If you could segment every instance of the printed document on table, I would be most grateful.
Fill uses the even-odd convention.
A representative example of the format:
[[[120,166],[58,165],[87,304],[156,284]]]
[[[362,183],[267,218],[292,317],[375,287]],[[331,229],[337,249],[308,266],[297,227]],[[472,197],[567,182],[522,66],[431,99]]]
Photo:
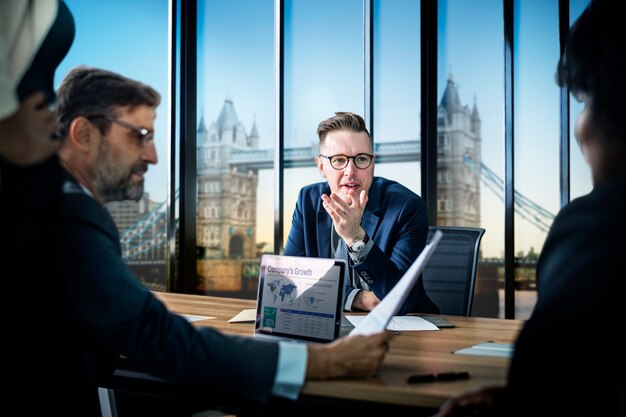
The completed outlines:
[[[507,343],[483,342],[479,344],[464,348],[454,351],[455,354],[471,355],[484,356],[492,356],[499,357],[508,358],[512,357],[514,350],[513,344]]]
[[[236,322],[255,322],[256,318],[256,308],[251,308],[253,309],[245,309],[240,312],[229,320],[228,321],[229,323]]]
[[[185,318],[188,322],[193,322],[198,321],[215,319],[216,317],[207,316],[203,316],[193,315],[182,314],[181,316]]]
[[[419,316],[393,316],[387,327],[387,330],[396,331],[416,331],[435,330],[439,330],[439,328],[430,322]],[[366,316],[349,316],[345,316],[353,325],[357,326]]]

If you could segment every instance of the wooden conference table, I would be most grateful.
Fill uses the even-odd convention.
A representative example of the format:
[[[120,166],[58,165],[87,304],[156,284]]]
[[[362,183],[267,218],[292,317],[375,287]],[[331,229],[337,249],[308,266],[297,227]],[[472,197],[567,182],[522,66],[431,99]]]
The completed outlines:
[[[117,370],[109,388],[148,393],[220,406],[227,410],[253,410],[261,415],[274,414],[273,406],[285,415],[296,414],[316,415],[328,412],[340,412],[344,410],[366,415],[391,414],[396,415],[409,414],[413,416],[429,415],[447,399],[463,392],[485,386],[505,383],[509,359],[489,356],[454,355],[453,351],[487,341],[510,343],[514,341],[524,322],[517,320],[448,316],[442,316],[454,324],[455,328],[443,328],[438,331],[404,332],[393,337],[388,352],[377,376],[368,378],[354,378],[334,380],[311,381],[304,384],[298,402],[274,400],[268,405],[238,404],[236,399],[212,398],[209,389],[200,387],[181,387],[140,372],[121,368]],[[194,321],[194,325],[214,327],[225,333],[252,336],[254,323],[227,323],[230,319],[242,310],[255,307],[255,301],[229,298],[168,293],[154,293],[173,311],[180,314],[215,317],[209,320]],[[454,372],[468,371],[471,378],[464,380],[433,382],[413,384],[406,383],[407,377],[412,374]],[[293,406],[293,412],[283,411]]]

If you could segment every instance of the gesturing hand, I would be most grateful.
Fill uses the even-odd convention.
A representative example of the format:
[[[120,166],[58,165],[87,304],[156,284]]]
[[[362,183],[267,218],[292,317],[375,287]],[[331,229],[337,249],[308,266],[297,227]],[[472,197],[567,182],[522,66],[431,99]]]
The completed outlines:
[[[323,206],[332,219],[336,232],[347,244],[351,244],[355,239],[363,237],[365,233],[360,225],[362,216],[368,200],[367,192],[363,189],[358,196],[355,191],[349,190],[347,195],[341,195],[337,193],[333,193],[329,195],[322,194]]]

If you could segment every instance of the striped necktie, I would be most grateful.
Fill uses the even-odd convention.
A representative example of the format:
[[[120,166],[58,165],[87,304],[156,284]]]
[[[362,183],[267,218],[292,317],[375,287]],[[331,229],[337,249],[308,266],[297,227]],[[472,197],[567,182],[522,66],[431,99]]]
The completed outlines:
[[[335,259],[341,259],[346,261],[346,267],[344,277],[344,287],[352,287],[351,274],[351,269],[349,260],[348,256],[348,250],[347,246],[343,240],[344,239],[339,239],[339,243],[335,252]]]

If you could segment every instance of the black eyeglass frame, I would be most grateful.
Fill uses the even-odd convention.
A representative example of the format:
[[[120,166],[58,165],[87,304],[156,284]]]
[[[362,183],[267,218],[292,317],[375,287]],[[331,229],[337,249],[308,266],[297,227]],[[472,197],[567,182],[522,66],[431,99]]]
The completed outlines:
[[[327,156],[322,154],[318,154],[318,156],[328,159],[331,167],[337,170],[341,170],[345,169],[348,165],[351,158],[356,168],[361,169],[366,169],[370,167],[375,158],[375,154],[361,153],[358,154],[353,156],[349,156],[342,154],[338,154]],[[333,163],[333,160],[338,157],[342,157],[347,159],[344,165],[340,167],[336,167]],[[366,156],[370,159],[366,166],[360,166],[357,162],[357,158],[361,157]]]
[[[118,119],[111,116],[105,115],[94,115],[87,118],[90,119],[97,119],[99,118],[104,119],[111,123],[114,123],[133,131],[138,135],[141,141],[142,146],[146,145],[150,142],[154,140],[154,132],[149,129],[136,126],[123,120]]]

